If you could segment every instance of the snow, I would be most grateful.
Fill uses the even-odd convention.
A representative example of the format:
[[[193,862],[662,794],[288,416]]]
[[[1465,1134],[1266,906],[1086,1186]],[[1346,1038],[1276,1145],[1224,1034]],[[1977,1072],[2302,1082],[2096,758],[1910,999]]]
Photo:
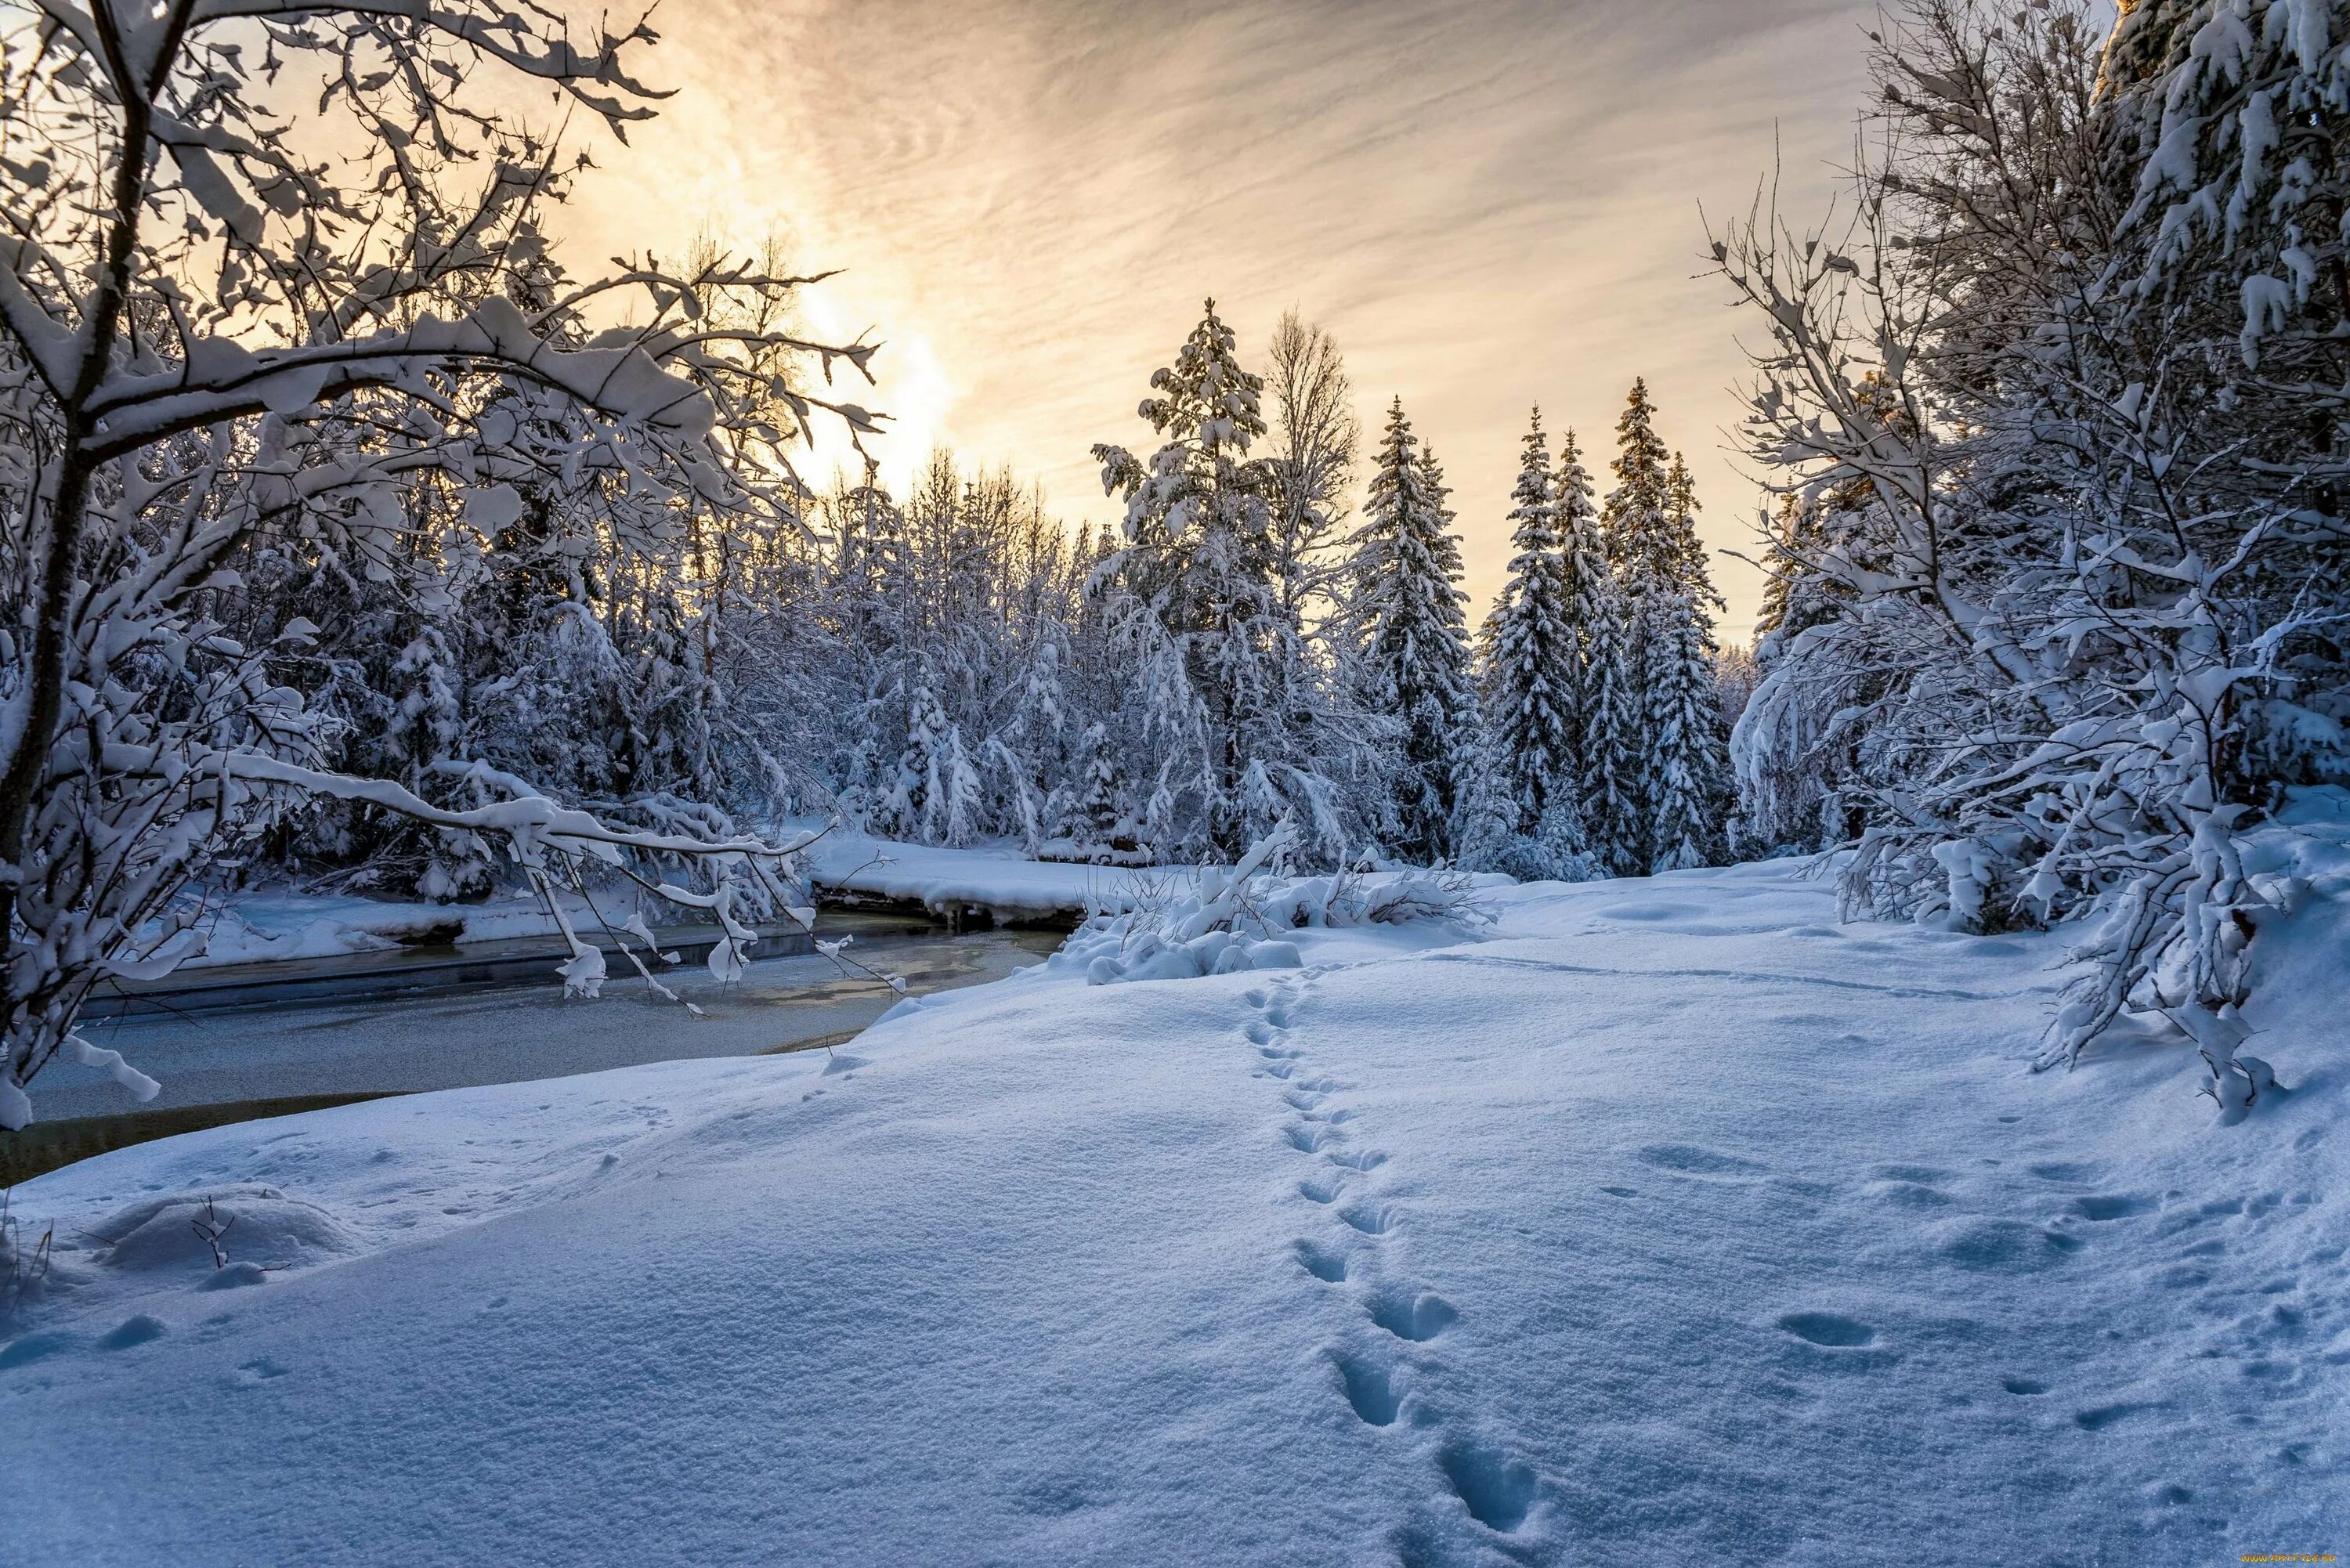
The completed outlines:
[[[1147,888],[1188,887],[1192,873],[1181,869],[1111,867],[1028,860],[1013,841],[965,849],[911,845],[835,829],[806,856],[820,888],[919,905],[938,913],[966,906],[988,909],[1010,919],[1128,908]],[[457,946],[560,934],[536,894],[508,895],[476,903],[451,904],[270,889],[231,894],[205,924],[205,949],[179,964],[175,972],[224,965],[329,957],[392,950],[430,935]],[[576,926],[593,926],[594,910],[566,892],[566,911]],[[795,825],[783,838],[825,827],[818,822]]]
[[[1027,859],[1009,840],[996,846],[961,849],[902,843],[836,828],[803,853],[812,877],[821,889],[918,904],[938,914],[974,906],[1008,919],[1045,917],[1096,909],[1124,909],[1141,900],[1190,886],[1193,873],[1183,868],[1131,868]],[[814,831],[807,824],[797,824],[795,829]]]
[[[0,1467],[14,1479],[10,1549],[31,1562],[1088,1563],[2209,1563],[2245,1552],[2333,1549],[2350,1507],[2342,1412],[2350,1344],[2342,977],[2350,853],[2315,837],[2273,835],[2247,863],[2303,884],[2296,914],[2264,918],[2251,1020],[2291,1090],[2220,1129],[2183,1044],[2108,1035],[2074,1071],[2032,1075],[2065,939],[1835,923],[1833,882],[1788,861],[1627,881],[1486,889],[1499,920],[1296,931],[1302,969],[1089,987],[1071,963],[908,1003],[837,1052],[697,1061],[390,1100],[187,1136],[87,1161],[19,1189],[16,1214],[57,1229],[57,1263],[0,1349]],[[194,1228],[207,1197],[224,1219],[223,1270]]]
[[[513,896],[463,906],[271,890],[235,894],[225,900],[218,917],[207,924],[204,950],[178,965],[179,971],[223,965],[328,957],[391,950],[432,933],[455,933],[443,939],[458,945],[556,934],[556,928],[537,896]],[[586,919],[589,911],[575,900],[574,917]]]

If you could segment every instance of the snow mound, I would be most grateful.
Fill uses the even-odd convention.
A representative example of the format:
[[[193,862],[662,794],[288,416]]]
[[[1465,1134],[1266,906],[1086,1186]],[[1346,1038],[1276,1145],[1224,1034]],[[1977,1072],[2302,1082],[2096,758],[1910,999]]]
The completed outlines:
[[[150,1199],[122,1209],[88,1230],[91,1238],[107,1244],[100,1262],[114,1268],[143,1271],[215,1267],[218,1261],[207,1232],[216,1239],[220,1252],[238,1264],[280,1271],[352,1253],[359,1250],[359,1239],[328,1210],[267,1187],[248,1186],[208,1192],[183,1192]]]

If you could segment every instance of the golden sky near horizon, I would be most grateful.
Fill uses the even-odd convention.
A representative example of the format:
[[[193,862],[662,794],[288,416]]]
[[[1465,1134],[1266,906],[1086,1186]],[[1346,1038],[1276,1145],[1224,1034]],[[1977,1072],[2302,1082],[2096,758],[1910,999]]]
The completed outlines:
[[[1115,518],[1088,450],[1098,440],[1148,446],[1135,407],[1212,295],[1253,360],[1288,306],[1331,329],[1345,351],[1368,440],[1397,393],[1451,481],[1477,617],[1506,571],[1508,497],[1529,404],[1579,431],[1603,491],[1615,421],[1632,377],[1648,377],[1664,433],[1696,469],[1710,544],[1748,549],[1757,491],[1727,447],[1746,322],[1705,269],[1704,221],[1743,212],[1778,159],[1784,208],[1806,222],[1824,210],[1851,142],[1871,0],[1554,0],[1543,5],[1334,0],[1149,5],[1087,0],[669,0],[639,74],[676,95],[621,148],[602,138],[562,231],[581,271],[626,248],[680,254],[697,233],[744,248],[782,234],[795,266],[843,269],[806,302],[817,331],[881,338],[872,404],[895,421],[875,452],[899,480],[938,445],[1043,482],[1052,509],[1071,522]],[[1731,638],[1743,639],[1760,597],[1758,573],[1717,556]]]

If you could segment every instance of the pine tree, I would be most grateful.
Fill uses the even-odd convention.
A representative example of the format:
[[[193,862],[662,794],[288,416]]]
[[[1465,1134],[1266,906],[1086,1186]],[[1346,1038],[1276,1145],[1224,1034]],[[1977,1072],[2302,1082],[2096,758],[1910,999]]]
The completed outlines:
[[[1648,842],[1645,857],[1651,872],[1709,865],[1721,858],[1724,815],[1730,791],[1725,734],[1712,661],[1706,647],[1707,620],[1686,590],[1652,595],[1641,607],[1648,623],[1641,639],[1648,662],[1644,680],[1644,729],[1650,744],[1646,788]]]
[[[1500,795],[1510,804],[1505,813],[1507,833],[1529,833],[1538,826],[1555,794],[1575,794],[1581,773],[1576,700],[1581,659],[1572,585],[1559,525],[1559,504],[1538,408],[1523,443],[1522,466],[1513,494],[1513,556],[1508,580],[1486,627],[1486,710]]]
[[[1585,654],[1578,691],[1584,745],[1579,805],[1584,818],[1587,853],[1610,876],[1636,876],[1646,872],[1648,838],[1641,783],[1643,716],[1629,662],[1633,639],[1627,604],[1604,569],[1595,573],[1598,586],[1584,603]]]
[[[1696,528],[1696,514],[1701,509],[1695,493],[1693,479],[1681,454],[1676,452],[1667,479],[1666,527],[1670,545],[1674,580],[1701,610],[1710,607],[1718,612],[1723,606],[1711,579],[1706,550]],[[1708,618],[1705,629],[1709,650],[1714,650],[1712,623]]]
[[[1342,851],[1346,829],[1321,744],[1342,742],[1347,726],[1325,711],[1301,633],[1276,590],[1270,470],[1247,453],[1267,429],[1260,411],[1262,379],[1239,367],[1234,337],[1210,302],[1172,367],[1158,371],[1139,411],[1163,441],[1147,466],[1122,447],[1097,445],[1107,489],[1127,497],[1126,545],[1116,568],[1124,588],[1158,626],[1155,637],[1128,640],[1155,676],[1144,690],[1154,716],[1141,727],[1165,745],[1149,808],[1150,826],[1196,851],[1235,856],[1263,829],[1274,799],[1306,822],[1326,852]],[[1165,659],[1170,650],[1180,661],[1180,681]]]
[[[1253,733],[1282,684],[1272,656],[1283,617],[1271,586],[1272,545],[1265,472],[1248,460],[1248,448],[1266,429],[1260,411],[1261,379],[1239,367],[1232,331],[1216,316],[1211,299],[1171,368],[1156,372],[1139,412],[1165,440],[1147,469],[1121,449],[1097,445],[1107,488],[1126,493],[1128,551],[1120,567],[1128,585],[1180,646],[1188,685],[1204,720],[1204,751],[1194,779],[1207,826],[1208,846],[1231,854],[1243,848],[1241,798]]]
[[[1404,727],[1391,779],[1398,826],[1393,846],[1402,857],[1430,861],[1451,853],[1454,806],[1469,771],[1468,753],[1476,738],[1475,705],[1471,685],[1459,537],[1451,532],[1446,487],[1432,452],[1421,452],[1399,398],[1391,406],[1366,503],[1367,521],[1351,570],[1350,618],[1359,629],[1362,651],[1354,677],[1366,707],[1398,717]]]
[[[1586,852],[1610,875],[1630,874],[1639,869],[1644,835],[1638,806],[1638,772],[1640,727],[1628,663],[1630,629],[1624,597],[1608,564],[1602,520],[1575,432],[1566,432],[1553,486],[1557,504],[1568,621],[1575,639],[1575,664],[1572,704],[1577,805]]]
[[[1608,495],[1603,515],[1608,562],[1627,597],[1636,601],[1678,581],[1685,556],[1674,525],[1670,452],[1654,430],[1655,409],[1643,379],[1636,379],[1617,427],[1618,454],[1610,466],[1617,483]]]
[[[1621,606],[1626,696],[1620,721],[1611,721],[1611,747],[1627,772],[1607,769],[1615,829],[1607,835],[1607,857],[1619,867],[1641,872],[1719,859],[1730,792],[1726,742],[1710,671],[1715,646],[1708,604],[1718,604],[1694,524],[1698,503],[1686,464],[1659,440],[1645,381],[1636,380],[1619,424],[1616,479],[1604,515],[1607,547]]]

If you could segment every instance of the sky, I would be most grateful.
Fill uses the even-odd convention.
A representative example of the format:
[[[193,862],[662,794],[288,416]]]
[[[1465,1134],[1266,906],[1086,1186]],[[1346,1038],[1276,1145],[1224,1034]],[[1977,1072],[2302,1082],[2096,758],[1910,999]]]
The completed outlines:
[[[1706,223],[1741,215],[1776,167],[1783,209],[1801,220],[1825,210],[1850,147],[1872,0],[1252,0],[1162,5],[1078,0],[671,0],[639,75],[675,94],[624,149],[606,142],[563,223],[577,270],[646,247],[674,256],[699,233],[742,248],[778,236],[796,267],[842,269],[805,305],[816,332],[881,339],[871,405],[893,416],[892,434],[872,446],[887,479],[902,480],[937,444],[1042,483],[1052,509],[1071,523],[1117,518],[1089,452],[1097,441],[1149,449],[1136,407],[1212,296],[1253,362],[1285,307],[1327,327],[1344,350],[1368,443],[1397,395],[1451,481],[1476,617],[1506,573],[1509,495],[1530,406],[1579,432],[1604,492],[1617,416],[1634,376],[1648,379],[1665,439],[1690,458],[1711,545],[1749,550],[1759,491],[1730,445],[1746,338],[1760,337],[1706,270]],[[1731,637],[1742,639],[1761,597],[1754,568],[1717,555]]]

